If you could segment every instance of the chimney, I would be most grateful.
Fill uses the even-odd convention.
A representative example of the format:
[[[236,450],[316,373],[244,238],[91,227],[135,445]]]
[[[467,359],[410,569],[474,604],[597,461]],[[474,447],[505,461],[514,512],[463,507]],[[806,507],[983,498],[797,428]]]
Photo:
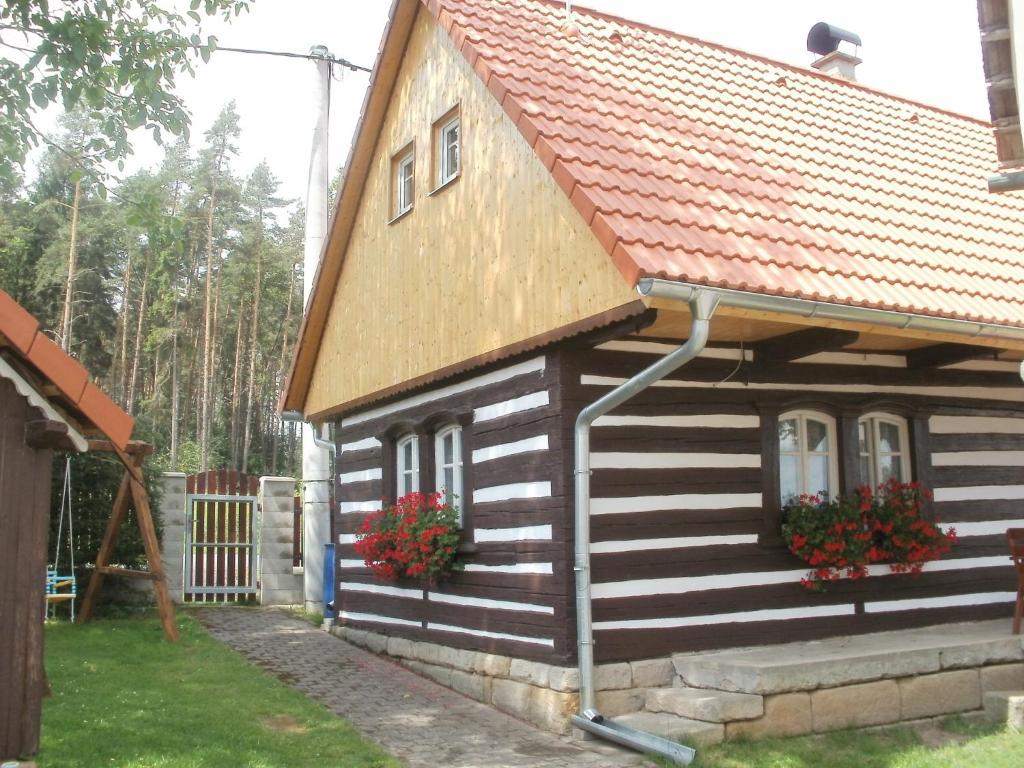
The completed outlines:
[[[807,38],[807,47],[808,51],[818,54],[818,58],[810,66],[825,73],[853,81],[856,80],[855,67],[863,61],[856,55],[862,40],[858,35],[820,21],[810,29]]]

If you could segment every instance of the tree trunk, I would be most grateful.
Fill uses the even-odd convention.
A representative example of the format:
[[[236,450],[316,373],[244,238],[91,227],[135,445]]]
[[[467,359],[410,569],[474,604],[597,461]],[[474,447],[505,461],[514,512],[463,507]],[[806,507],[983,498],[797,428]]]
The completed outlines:
[[[248,464],[253,406],[256,395],[256,365],[260,303],[262,284],[262,234],[256,246],[256,267],[254,293],[252,307],[250,334],[250,346],[248,392],[242,450],[242,471],[247,472]],[[260,225],[262,229],[262,220]]]
[[[213,305],[213,255],[214,247],[213,224],[216,199],[216,183],[211,190],[206,227],[206,266],[204,316],[204,344],[201,383],[200,426],[199,431],[201,472],[209,469],[209,439],[212,357]]]
[[[72,332],[74,293],[74,284],[76,276],[77,244],[77,234],[79,214],[80,194],[80,180],[75,182],[73,199],[68,264],[61,327],[61,348],[66,352],[70,351],[72,340]]]
[[[179,409],[178,376],[178,297],[175,292],[174,300],[175,302],[173,316],[171,362],[171,413],[170,436],[170,471],[178,471]]]
[[[239,377],[241,368],[242,350],[242,335],[244,314],[239,310],[236,331],[236,343],[232,382],[231,421],[230,443],[231,447],[231,464],[234,469],[238,469],[239,412],[240,408],[241,384]]]
[[[141,295],[138,314],[131,372],[126,400],[126,410],[130,416],[133,412],[142,340],[146,308],[148,288],[148,279],[152,258],[151,254],[147,254],[143,276]]]
[[[287,361],[289,334],[293,303],[295,279],[295,266],[293,263],[289,275],[288,297],[286,307],[286,313],[282,329],[282,342],[276,379],[278,386],[283,387]],[[279,440],[283,427],[283,423],[279,418],[275,423],[272,451],[272,474],[276,475],[278,471]]]

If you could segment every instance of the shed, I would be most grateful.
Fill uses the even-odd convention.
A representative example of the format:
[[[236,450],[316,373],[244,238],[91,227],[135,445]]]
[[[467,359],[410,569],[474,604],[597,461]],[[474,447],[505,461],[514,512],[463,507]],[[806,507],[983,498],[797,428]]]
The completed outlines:
[[[52,465],[54,450],[87,451],[89,437],[103,436],[120,449],[127,447],[134,421],[91,381],[86,370],[40,331],[38,322],[6,293],[0,290],[0,693],[0,760],[34,754],[39,746],[41,703],[43,688],[43,629]]]

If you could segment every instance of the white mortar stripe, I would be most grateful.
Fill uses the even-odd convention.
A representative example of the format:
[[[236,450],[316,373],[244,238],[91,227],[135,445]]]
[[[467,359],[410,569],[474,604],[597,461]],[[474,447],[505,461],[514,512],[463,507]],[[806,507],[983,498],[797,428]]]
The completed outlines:
[[[468,564],[464,567],[467,572],[518,574],[535,574],[548,575],[553,573],[552,563],[547,562],[545,563],[520,563],[501,565]]]
[[[346,534],[338,534],[338,544],[354,544],[357,538],[357,534],[352,533]]]
[[[339,484],[348,484],[382,479],[382,468],[372,468],[365,470],[339,474]]]
[[[369,437],[354,442],[342,444],[340,448],[341,453],[363,450],[380,447],[381,443],[377,438]]]
[[[1000,535],[1005,535],[1008,528],[1019,528],[1024,527],[1024,519],[1011,519],[1007,520],[1000,520],[980,522],[951,522],[943,521],[940,526],[945,529],[952,527],[960,538],[975,536]]]
[[[542,498],[551,496],[551,483],[548,481],[538,482],[516,483],[498,486],[494,486],[473,490],[473,503],[483,503],[519,499]]]
[[[843,352],[822,352],[794,360],[794,363],[871,366],[901,368],[906,368],[906,358],[902,355],[896,355],[869,353]]]
[[[744,493],[742,494],[689,494],[603,498],[595,498],[591,500],[591,515],[670,510],[701,510],[757,507],[761,506],[763,496],[759,493]]]
[[[390,586],[374,583],[348,582],[341,581],[338,585],[338,589],[353,592],[362,592],[381,595],[422,600],[422,590]]]
[[[682,453],[604,452],[591,454],[591,469],[674,469],[697,468],[761,468],[761,454]]]
[[[951,488],[934,488],[934,501],[939,502],[985,500],[1017,500],[1024,499],[1024,485],[993,485],[989,486],[970,486]]]
[[[611,427],[630,426],[653,427],[691,428],[740,428],[745,429],[756,428],[760,426],[760,418],[756,416],[727,414],[714,414],[710,415],[674,416],[600,416],[594,423],[593,427]]]
[[[339,502],[339,513],[344,514],[370,512],[380,511],[382,508],[382,502],[379,500],[367,500],[363,501],[355,501]]]
[[[809,568],[795,570],[706,575],[708,576],[649,579],[593,584],[592,591],[593,599],[606,599],[667,594],[683,594],[691,592],[764,586],[797,582],[809,572]],[[923,571],[929,572],[961,570],[1008,565],[1008,556],[965,558],[937,561],[925,564]],[[869,567],[870,575],[884,575],[890,573],[888,566],[880,563]]]
[[[552,525],[546,525],[508,528],[488,529],[478,528],[474,529],[474,541],[480,543],[541,540],[552,540]]]
[[[365,561],[358,559],[338,559],[338,566],[342,568],[366,568]]]
[[[932,416],[929,420],[929,429],[930,433],[953,434],[970,434],[987,433],[1010,434],[1024,434],[1024,418],[1006,418],[963,416]]]
[[[481,463],[495,459],[523,453],[548,450],[549,446],[547,433],[517,441],[474,450],[472,454],[472,460],[474,464]]]
[[[621,340],[607,342],[597,345],[594,349],[599,350],[641,353],[646,354],[665,355],[679,349],[683,342],[678,345],[655,342]],[[741,357],[741,350],[737,348],[705,347],[697,357],[738,361]],[[749,361],[753,359],[753,353],[749,349],[742,352],[743,358]]]
[[[1020,369],[1020,362],[1008,361],[997,361],[971,360],[940,367],[945,370],[957,370],[980,371],[1018,373]]]
[[[932,454],[932,466],[1024,466],[1024,451],[963,451],[961,452],[941,452]]]
[[[545,371],[545,358],[543,355],[506,368],[479,376],[454,384],[427,392],[357,414],[342,420],[342,427],[347,427],[398,412],[419,405],[450,397],[454,395],[505,381],[522,375]]]
[[[769,609],[732,613],[683,617],[672,617],[652,619],[604,621],[594,622],[594,630],[676,628],[692,626],[701,626],[734,623],[788,620],[853,615],[856,609],[851,603],[841,605],[830,605],[805,608]]]
[[[354,621],[371,622],[407,626],[422,627],[421,622],[417,621],[357,612],[340,611],[338,616],[343,619]]]
[[[1019,402],[1024,395],[1024,387],[940,387],[867,384],[810,384],[801,382],[798,386],[800,391],[877,394],[881,393],[919,395],[933,397],[945,395],[963,398],[1010,401]],[[785,391],[795,386],[782,383],[713,382],[678,380],[662,380],[654,383],[652,387],[673,388],[749,390],[768,390]],[[617,377],[581,375],[581,385],[615,387],[625,383],[626,379]]]
[[[474,607],[487,609],[520,611],[553,615],[554,611],[553,607],[536,604],[492,599],[471,597],[446,593],[431,592],[428,599],[433,602],[469,607]]]
[[[876,613],[922,609],[980,605],[984,604],[1013,603],[1016,597],[1015,592],[990,592],[916,599],[870,602],[864,602],[864,613]]]
[[[512,414],[547,406],[550,402],[548,390],[544,390],[474,409],[474,424],[504,417]]]
[[[452,625],[432,623],[428,623],[428,629],[461,634],[467,634],[477,637],[482,637],[503,640],[507,640],[544,646],[553,648],[554,644],[553,640],[548,638],[532,637],[488,631],[474,628],[466,628]]]
[[[651,550],[714,546],[756,544],[758,539],[757,534],[739,534],[735,535],[725,535],[625,540],[596,542],[591,544],[591,552],[597,554]]]

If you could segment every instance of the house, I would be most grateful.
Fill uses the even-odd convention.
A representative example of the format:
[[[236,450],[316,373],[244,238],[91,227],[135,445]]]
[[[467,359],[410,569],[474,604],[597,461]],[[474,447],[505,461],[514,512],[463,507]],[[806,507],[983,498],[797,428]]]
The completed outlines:
[[[89,436],[104,436],[120,449],[126,448],[134,422],[89,380],[88,372],[39,330],[38,322],[6,293],[0,289],[0,504],[0,692],[0,759],[35,754],[39,745],[41,702],[44,684],[42,648],[47,564],[47,539],[51,509],[51,475],[54,450],[87,451]]]
[[[332,523],[339,559],[335,601],[342,633],[407,660],[454,686],[556,729],[564,728],[578,688],[584,711],[601,691],[670,684],[666,659],[675,654],[1010,616],[1015,582],[1006,554],[1004,528],[1024,523],[1024,388],[1017,370],[1024,353],[1024,199],[988,194],[984,179],[997,167],[991,126],[851,82],[610,16],[543,0],[396,0],[380,50],[281,407],[335,427],[338,499]],[[879,575],[812,595],[798,585],[808,567],[787,552],[779,537],[783,501],[801,491],[847,492],[891,474],[935,490],[929,513],[961,534],[953,553],[920,576]],[[358,525],[387,498],[451,484],[461,501],[468,565],[464,573],[434,589],[376,581],[351,549]],[[645,381],[633,377],[662,360]]]

